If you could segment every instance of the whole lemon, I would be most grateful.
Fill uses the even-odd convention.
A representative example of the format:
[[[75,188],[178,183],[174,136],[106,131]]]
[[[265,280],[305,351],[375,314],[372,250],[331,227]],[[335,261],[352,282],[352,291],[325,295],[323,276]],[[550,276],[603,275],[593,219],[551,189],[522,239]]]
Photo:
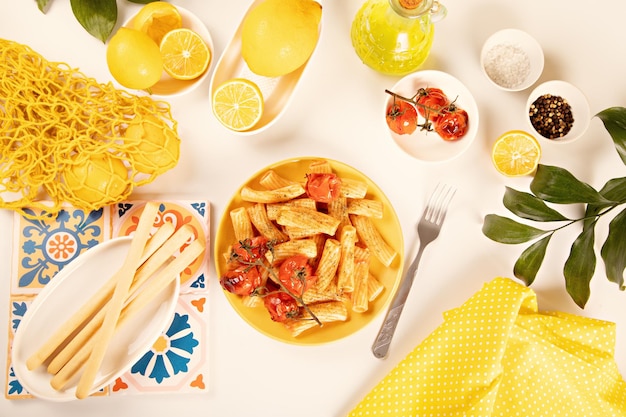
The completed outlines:
[[[73,196],[77,199],[90,204],[109,204],[115,201],[117,197],[126,191],[128,186],[128,170],[121,160],[105,153],[106,154],[96,155],[68,167],[64,174],[64,182],[71,192]]]
[[[122,85],[128,88],[135,89],[146,89],[157,83],[161,77],[163,70],[163,62],[159,47],[147,34],[137,30],[124,27],[121,27],[110,40],[107,47],[106,56],[108,68],[113,77]]]
[[[130,148],[128,153],[132,156],[134,168],[138,171],[148,174],[152,174],[162,172],[175,166],[179,160],[180,146],[180,139],[173,130],[163,124],[160,120],[150,115],[145,117],[137,118],[130,123],[125,132],[124,137],[138,141],[137,147]]]
[[[302,66],[309,58],[315,49],[319,36],[319,25],[321,20],[322,6],[314,0],[265,0],[249,12],[244,19],[242,26],[242,56],[251,71],[258,75],[270,77],[275,77],[287,74]]]

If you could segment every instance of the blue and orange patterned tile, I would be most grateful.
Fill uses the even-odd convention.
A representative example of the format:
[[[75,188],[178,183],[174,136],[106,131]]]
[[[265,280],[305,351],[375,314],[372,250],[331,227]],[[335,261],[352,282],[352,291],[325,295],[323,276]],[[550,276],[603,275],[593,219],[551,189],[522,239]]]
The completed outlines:
[[[171,223],[177,229],[184,225],[188,225],[194,230],[194,238],[204,242],[206,248],[205,255],[195,260],[181,275],[181,282],[185,282],[181,287],[181,293],[194,292],[203,292],[208,290],[206,278],[210,259],[209,241],[210,237],[210,204],[205,201],[161,201],[159,207],[158,214],[154,224],[155,229],[166,223]],[[113,237],[127,236],[135,231],[142,210],[146,202],[135,201],[119,203],[113,209],[114,211],[111,216]]]
[[[206,391],[209,371],[207,322],[206,295],[188,293],[180,296],[172,322],[151,347],[133,366],[130,370],[116,380],[110,387],[111,395],[123,395],[143,393],[155,393],[172,392],[181,393]]]
[[[183,282],[175,314],[170,325],[155,342],[152,347],[129,371],[100,393],[94,394],[99,396],[148,393],[146,392],[194,392],[207,390],[206,383],[208,373],[207,342],[208,318],[206,304],[208,288],[206,284],[210,257],[210,205],[208,201],[161,201],[154,229],[167,222],[172,223],[176,229],[187,223],[194,230],[194,238],[205,242],[205,254],[190,264],[180,276]],[[68,206],[56,216],[39,220],[28,219],[16,214],[14,222],[14,241],[12,267],[5,395],[9,399],[33,398],[15,377],[11,362],[11,344],[20,322],[34,298],[64,267],[89,248],[112,238],[129,235],[134,232],[145,201],[127,201],[96,211],[86,213]]]
[[[9,315],[9,333],[8,340],[9,346],[8,353],[6,375],[5,398],[10,399],[15,399],[32,398],[32,397],[18,380],[13,369],[11,358],[11,346],[16,331],[28,308],[34,297],[30,296],[11,296],[9,303],[10,308]]]
[[[28,219],[16,213],[14,221],[13,272],[11,282],[11,294],[36,294],[64,267],[86,250],[108,239],[110,235],[110,223],[108,210],[102,209],[90,212],[68,207],[59,212],[57,216],[44,218],[40,220]],[[28,210],[33,214],[39,215],[42,211]]]

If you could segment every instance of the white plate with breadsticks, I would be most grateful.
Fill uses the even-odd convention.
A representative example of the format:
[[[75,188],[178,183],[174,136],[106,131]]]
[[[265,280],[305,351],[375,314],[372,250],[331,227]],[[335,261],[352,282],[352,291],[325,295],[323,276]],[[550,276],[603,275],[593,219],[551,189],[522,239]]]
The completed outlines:
[[[127,371],[153,344],[172,319],[180,288],[179,273],[204,251],[204,245],[193,238],[193,231],[183,227],[175,231],[173,225],[167,223],[155,230],[153,226],[157,204],[147,203],[133,236],[112,239],[89,249],[61,270],[33,301],[19,324],[12,346],[12,363],[18,381],[35,397],[53,401],[66,401],[81,399],[103,390],[118,377]]]

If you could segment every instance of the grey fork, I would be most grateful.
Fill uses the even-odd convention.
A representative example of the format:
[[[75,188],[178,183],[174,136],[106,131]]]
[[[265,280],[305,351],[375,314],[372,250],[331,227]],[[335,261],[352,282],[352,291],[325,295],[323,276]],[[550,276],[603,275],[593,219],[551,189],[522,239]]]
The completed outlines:
[[[448,206],[455,193],[454,189],[445,185],[438,185],[430,196],[417,227],[420,246],[414,259],[407,270],[400,283],[397,291],[392,300],[382,325],[376,338],[372,346],[372,351],[375,357],[380,358],[384,358],[387,354],[398,322],[412,285],[423,252],[426,246],[438,237],[441,227],[446,215]]]

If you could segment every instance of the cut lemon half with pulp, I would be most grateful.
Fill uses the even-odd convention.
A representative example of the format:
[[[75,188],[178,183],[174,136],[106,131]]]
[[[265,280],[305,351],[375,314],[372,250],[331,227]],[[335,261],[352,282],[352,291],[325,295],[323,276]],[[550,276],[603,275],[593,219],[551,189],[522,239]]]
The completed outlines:
[[[207,44],[200,35],[188,28],[179,28],[167,32],[160,43],[160,49],[163,60],[164,71],[173,78],[183,80],[188,80],[197,78],[204,73],[207,69],[211,59],[211,52]]]
[[[492,149],[492,160],[497,170],[501,173],[507,176],[519,176],[528,175],[534,172],[538,164],[541,157],[541,149],[537,140],[531,135],[526,132],[518,130],[514,130],[502,134],[495,142]]]
[[[162,1],[157,1],[144,5],[132,19],[132,27],[145,33],[159,45],[165,34],[172,30],[177,29],[182,27],[182,17],[178,9],[172,4]]]
[[[256,125],[261,118],[263,113],[264,103],[262,93],[256,84],[249,80],[241,78],[235,78],[222,83],[215,91],[212,98],[212,105],[214,114],[221,123],[228,128],[235,131],[244,131],[249,129]]]

